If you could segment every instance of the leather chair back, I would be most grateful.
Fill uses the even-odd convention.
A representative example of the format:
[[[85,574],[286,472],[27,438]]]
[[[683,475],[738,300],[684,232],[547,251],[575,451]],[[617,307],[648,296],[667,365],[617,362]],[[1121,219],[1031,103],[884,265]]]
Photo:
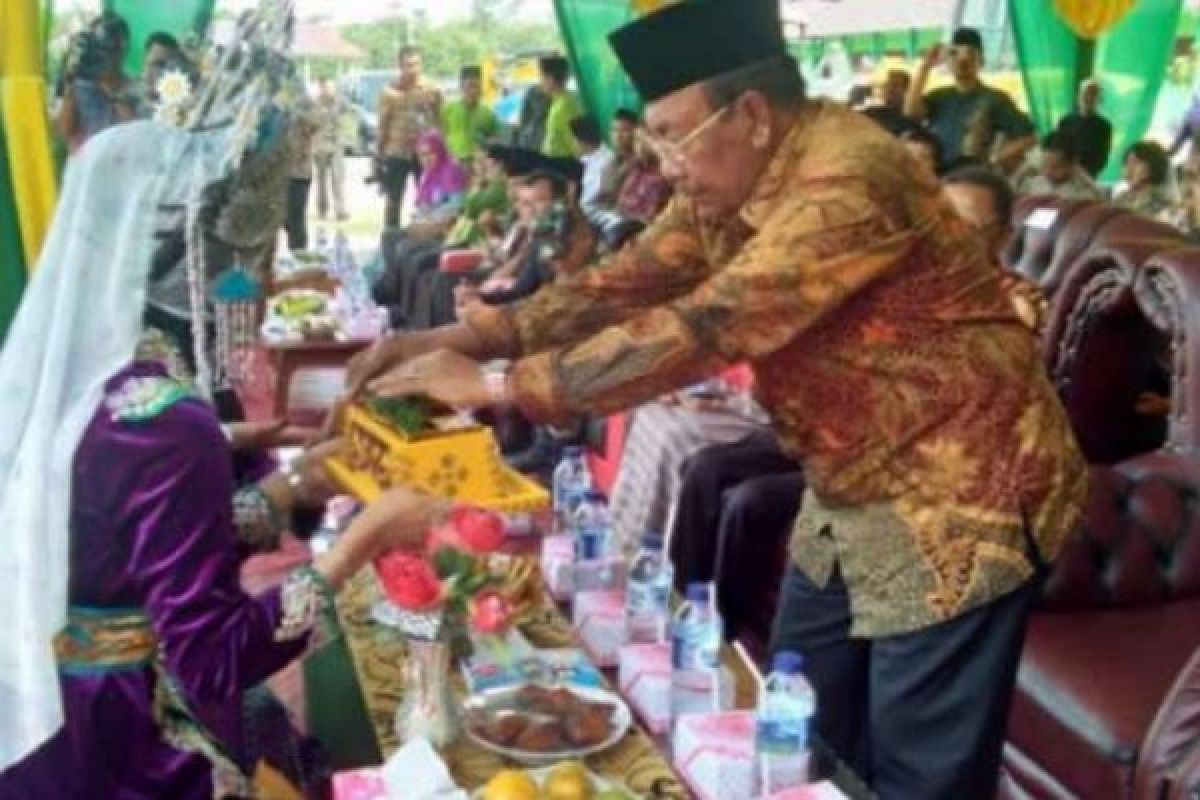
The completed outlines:
[[[1096,232],[1111,218],[1124,212],[1111,207],[1082,200],[1065,200],[1052,197],[1033,196],[1020,199],[1014,211],[1014,235],[1001,259],[1006,267],[1038,284],[1049,298],[1054,295],[1070,267],[1089,246]],[[1034,212],[1050,212],[1053,216],[1047,220],[1040,220]]]
[[[1200,598],[1200,463],[1193,458],[1159,452],[1112,467],[1096,466],[1091,469],[1089,495],[1082,529],[1067,545],[1056,562],[1046,586],[1044,609],[1051,611],[1080,611],[1157,605],[1184,598]]]

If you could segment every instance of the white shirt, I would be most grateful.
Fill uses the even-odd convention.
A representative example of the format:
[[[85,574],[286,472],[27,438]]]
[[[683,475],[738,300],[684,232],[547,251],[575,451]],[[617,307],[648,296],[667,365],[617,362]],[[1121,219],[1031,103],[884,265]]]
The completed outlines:
[[[615,198],[603,196],[607,193],[612,194],[616,165],[615,155],[607,145],[603,144],[592,153],[581,155],[580,159],[584,166],[580,201],[586,215],[614,204]]]

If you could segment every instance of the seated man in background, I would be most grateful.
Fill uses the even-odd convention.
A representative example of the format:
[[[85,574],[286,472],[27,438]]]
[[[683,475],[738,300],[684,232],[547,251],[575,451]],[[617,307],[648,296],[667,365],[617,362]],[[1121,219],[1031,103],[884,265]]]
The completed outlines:
[[[579,201],[583,213],[589,220],[613,208],[616,199],[617,181],[617,165],[615,155],[605,142],[599,126],[589,115],[572,120],[571,129],[577,141],[580,153],[579,159],[583,165],[583,173]]]
[[[623,183],[628,171],[632,166],[635,160],[635,149],[637,137],[641,122],[637,112],[624,108],[619,108],[614,114],[611,127],[612,145],[616,163],[616,183],[618,187]]]
[[[653,149],[640,138],[635,142],[635,154],[618,191],[615,208],[610,211],[594,214],[590,219],[599,232],[606,249],[613,252],[648,225],[665,208],[671,197],[671,184],[663,177],[658,157]]]
[[[1100,190],[1080,163],[1075,142],[1064,132],[1054,132],[1045,136],[1041,142],[1038,165],[1030,164],[1018,172],[1013,182],[1018,195],[1045,195],[1068,199],[1100,200],[1101,196]]]

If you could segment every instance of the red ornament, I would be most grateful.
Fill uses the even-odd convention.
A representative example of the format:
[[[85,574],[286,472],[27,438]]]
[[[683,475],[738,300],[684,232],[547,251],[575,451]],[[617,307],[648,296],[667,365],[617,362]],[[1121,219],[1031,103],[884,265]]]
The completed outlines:
[[[405,551],[393,551],[376,559],[375,566],[384,590],[390,601],[400,608],[411,611],[424,611],[436,607],[442,599],[441,583],[433,567],[425,559]]]
[[[495,590],[484,590],[475,596],[471,603],[470,610],[470,623],[473,629],[483,634],[502,634],[507,631],[511,624],[514,612],[512,605],[506,597]]]
[[[503,545],[506,534],[504,521],[499,515],[481,509],[469,507],[457,507],[450,514],[450,525],[457,534],[463,549],[470,553],[479,555],[493,553]]]

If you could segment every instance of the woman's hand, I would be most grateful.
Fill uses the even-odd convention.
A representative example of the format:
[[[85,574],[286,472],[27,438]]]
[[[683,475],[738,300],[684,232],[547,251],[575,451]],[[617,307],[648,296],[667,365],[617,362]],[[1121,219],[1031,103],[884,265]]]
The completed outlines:
[[[482,369],[476,361],[449,350],[440,350],[395,367],[369,383],[367,387],[372,394],[385,397],[427,396],[457,411],[471,411],[491,405],[493,400]]]
[[[333,549],[319,557],[314,564],[315,569],[322,573],[336,591],[366,565],[382,554],[395,549],[418,550],[424,547],[429,530],[446,508],[445,502],[407,488],[395,488],[387,491],[364,509],[338,538]]]
[[[298,485],[293,487],[293,493],[295,505],[306,508],[319,508],[339,493],[339,488],[333,481],[326,468],[326,461],[339,453],[343,443],[342,438],[334,438],[310,448],[292,465],[299,478]]]

